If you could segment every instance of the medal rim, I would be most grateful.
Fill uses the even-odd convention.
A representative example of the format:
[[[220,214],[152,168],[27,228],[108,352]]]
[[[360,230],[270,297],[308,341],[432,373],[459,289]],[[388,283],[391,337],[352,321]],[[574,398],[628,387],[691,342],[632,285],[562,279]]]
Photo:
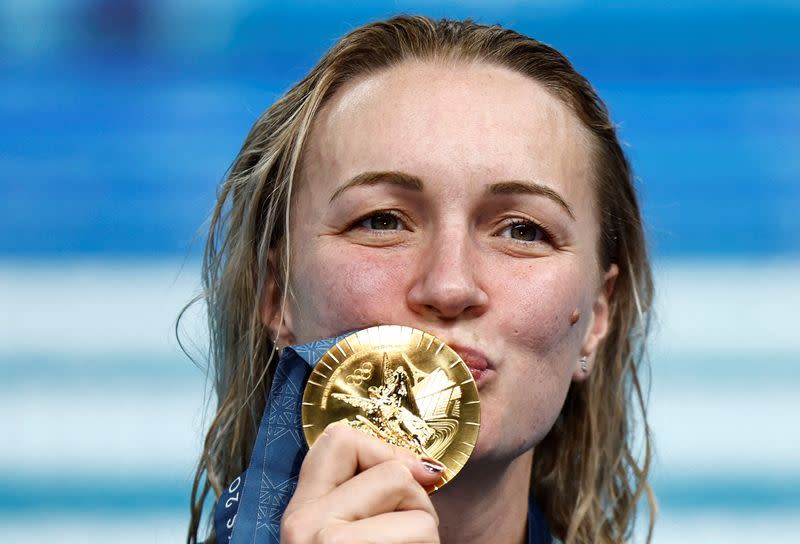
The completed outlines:
[[[435,335],[413,327],[398,325],[379,325],[360,330],[347,335],[334,345],[316,362],[304,388],[301,407],[302,428],[306,444],[311,448],[323,431],[314,420],[326,419],[319,416],[325,390],[334,387],[330,385],[331,378],[336,379],[338,369],[348,361],[368,351],[379,352],[401,352],[409,356],[427,352],[436,347],[431,355],[438,359],[451,355],[447,369],[436,360],[434,366],[443,369],[448,378],[453,378],[454,368],[459,367],[462,374],[468,378],[458,383],[462,397],[467,399],[468,408],[464,409],[464,403],[460,404],[461,414],[469,413],[470,417],[458,417],[459,428],[454,439],[436,460],[446,466],[442,478],[437,484],[426,489],[431,493],[442,487],[459,473],[473,452],[478,438],[480,427],[480,399],[476,383],[467,365],[455,351]],[[320,363],[331,370],[329,376],[319,370]],[[416,346],[411,342],[417,332],[420,336]],[[408,339],[405,343],[388,341],[397,338]],[[463,462],[454,458],[457,454],[463,457]],[[324,383],[313,378],[324,377]],[[366,335],[368,343],[361,341]]]

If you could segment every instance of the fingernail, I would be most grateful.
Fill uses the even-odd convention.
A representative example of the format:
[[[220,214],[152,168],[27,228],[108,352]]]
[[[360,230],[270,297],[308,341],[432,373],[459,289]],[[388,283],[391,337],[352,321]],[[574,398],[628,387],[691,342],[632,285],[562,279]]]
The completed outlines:
[[[433,459],[429,458],[421,458],[420,461],[426,471],[432,474],[441,474],[445,469],[444,465]]]

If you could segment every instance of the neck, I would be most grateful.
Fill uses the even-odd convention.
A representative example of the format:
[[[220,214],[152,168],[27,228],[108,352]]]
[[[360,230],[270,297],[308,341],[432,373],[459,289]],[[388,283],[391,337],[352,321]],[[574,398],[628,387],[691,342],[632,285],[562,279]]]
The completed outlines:
[[[439,532],[442,544],[468,542],[477,544],[503,542],[525,544],[527,537],[527,522],[531,469],[533,454],[532,449],[509,463],[486,462],[480,461],[467,464],[455,478],[431,497],[440,519]]]

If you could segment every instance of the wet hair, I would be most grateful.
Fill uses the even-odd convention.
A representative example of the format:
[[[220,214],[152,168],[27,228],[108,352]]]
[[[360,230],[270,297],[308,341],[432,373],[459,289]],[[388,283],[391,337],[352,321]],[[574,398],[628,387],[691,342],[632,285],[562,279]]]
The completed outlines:
[[[246,469],[268,394],[276,360],[273,342],[260,314],[267,285],[277,285],[286,301],[290,244],[289,209],[310,128],[323,105],[346,83],[408,61],[463,63],[480,62],[505,67],[532,78],[571,109],[589,135],[593,190],[600,223],[597,260],[603,272],[615,263],[619,270],[610,302],[609,331],[597,351],[593,371],[586,381],[571,384],[565,403],[551,431],[537,447],[533,462],[531,490],[545,514],[554,535],[565,542],[607,543],[627,541],[633,529],[638,505],[646,498],[647,541],[652,533],[655,499],[647,480],[651,458],[651,440],[646,414],[645,389],[640,378],[646,364],[644,352],[651,312],[653,285],[642,221],[630,167],[605,106],[589,82],[554,48],[501,26],[486,26],[469,21],[435,20],[419,16],[402,16],[358,27],[336,43],[307,75],[257,119],[219,190],[204,254],[203,281],[210,336],[210,368],[217,397],[216,414],[207,432],[191,495],[192,510],[188,542],[197,542],[204,507],[210,492],[219,497],[224,485]]]

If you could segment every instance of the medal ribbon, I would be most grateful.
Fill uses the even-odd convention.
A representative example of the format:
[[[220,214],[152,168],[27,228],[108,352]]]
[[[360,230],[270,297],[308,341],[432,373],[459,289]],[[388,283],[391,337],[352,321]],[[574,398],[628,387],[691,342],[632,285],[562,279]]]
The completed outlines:
[[[308,449],[302,428],[301,405],[305,383],[316,362],[348,333],[337,337],[317,341],[284,349],[279,359],[249,465],[244,474],[239,476],[224,490],[215,507],[214,522],[217,543],[222,544],[280,544],[280,524],[283,513],[294,492],[302,462]]]

